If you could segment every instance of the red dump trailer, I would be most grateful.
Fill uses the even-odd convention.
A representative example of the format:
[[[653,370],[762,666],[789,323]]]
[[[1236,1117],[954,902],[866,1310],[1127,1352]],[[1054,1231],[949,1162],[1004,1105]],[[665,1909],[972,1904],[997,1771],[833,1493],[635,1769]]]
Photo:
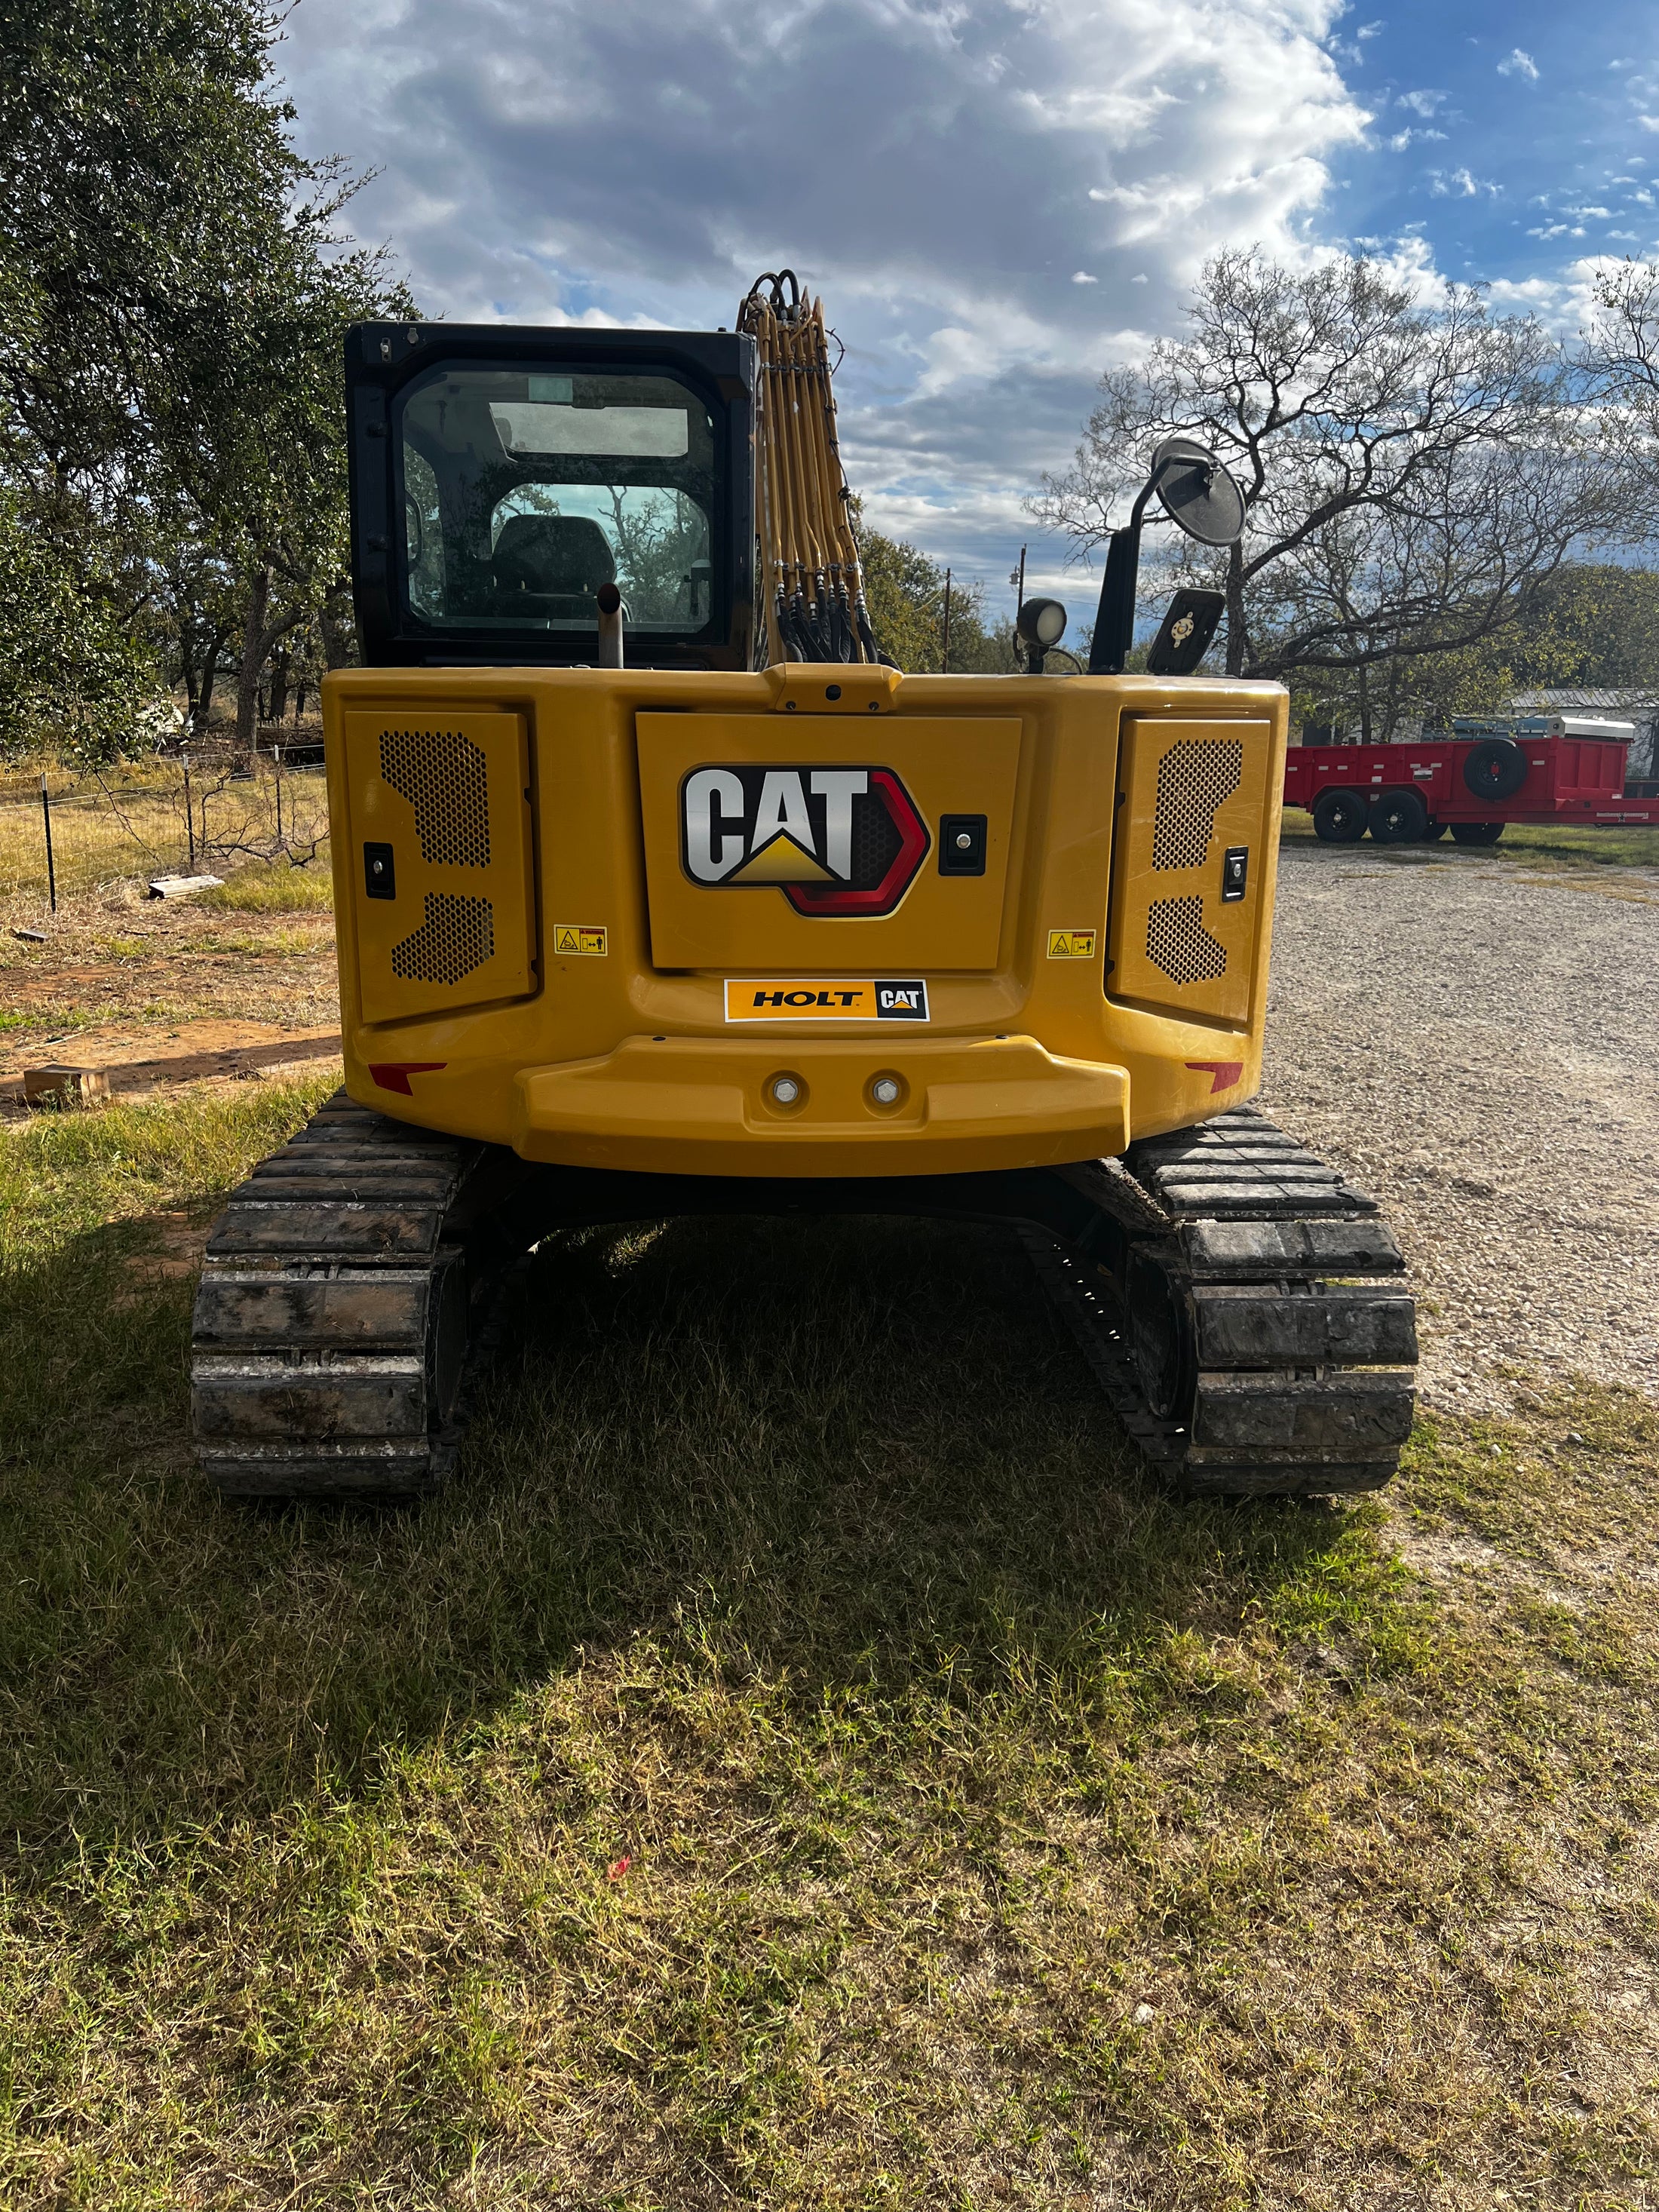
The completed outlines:
[[[1426,842],[1450,834],[1459,843],[1494,844],[1507,823],[1659,824],[1659,798],[1631,796],[1626,791],[1627,752],[1636,732],[1631,723],[1561,715],[1518,717],[1504,722],[1455,721],[1451,730],[1405,744],[1294,745],[1287,752],[1284,801],[1311,811],[1316,836],[1328,842],[1354,842],[1367,834],[1381,842]]]

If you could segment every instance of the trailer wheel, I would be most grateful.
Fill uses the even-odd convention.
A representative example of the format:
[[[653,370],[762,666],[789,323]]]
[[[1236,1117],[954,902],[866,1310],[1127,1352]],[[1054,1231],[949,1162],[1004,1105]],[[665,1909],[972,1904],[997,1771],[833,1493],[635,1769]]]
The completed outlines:
[[[1485,847],[1494,845],[1502,836],[1504,825],[1502,821],[1480,823],[1454,823],[1450,826],[1453,840],[1461,845]]]
[[[1371,837],[1378,843],[1392,844],[1419,842],[1427,827],[1427,810],[1421,795],[1413,788],[1402,787],[1376,793],[1370,803],[1369,824]]]
[[[1354,792],[1330,788],[1321,794],[1311,809],[1316,836],[1324,842],[1344,843],[1358,842],[1364,834],[1367,824],[1367,810],[1364,797]]]
[[[1472,747],[1463,764],[1463,776],[1467,787],[1475,797],[1504,800],[1515,796],[1525,782],[1529,769],[1525,749],[1509,738],[1491,738],[1481,740]]]

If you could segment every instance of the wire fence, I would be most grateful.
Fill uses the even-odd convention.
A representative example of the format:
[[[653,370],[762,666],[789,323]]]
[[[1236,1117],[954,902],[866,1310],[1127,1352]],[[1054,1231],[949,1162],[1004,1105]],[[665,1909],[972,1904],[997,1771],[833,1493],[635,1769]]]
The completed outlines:
[[[265,733],[252,755],[226,745],[193,745],[188,751],[80,775],[58,769],[0,773],[0,899],[35,899],[53,912],[67,900],[162,875],[209,873],[222,876],[246,862],[285,860],[295,865],[327,866],[327,805],[320,732],[287,725]]]

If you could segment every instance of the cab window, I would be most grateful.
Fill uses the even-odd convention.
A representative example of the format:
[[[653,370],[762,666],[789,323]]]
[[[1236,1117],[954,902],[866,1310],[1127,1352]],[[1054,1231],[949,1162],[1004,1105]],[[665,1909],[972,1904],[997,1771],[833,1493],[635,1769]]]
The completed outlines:
[[[597,589],[611,580],[622,591],[629,625],[645,631],[695,633],[709,623],[714,467],[713,418],[700,395],[667,373],[616,369],[551,373],[439,368],[409,391],[401,404],[405,586],[410,612],[434,628],[592,632]]]

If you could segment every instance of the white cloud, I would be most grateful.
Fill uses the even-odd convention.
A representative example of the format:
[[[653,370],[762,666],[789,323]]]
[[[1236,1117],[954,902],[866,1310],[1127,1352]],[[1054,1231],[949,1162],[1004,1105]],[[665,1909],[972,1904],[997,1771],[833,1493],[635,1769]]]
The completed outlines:
[[[1659,131],[1659,115],[1654,115],[1638,112],[1635,118],[1640,126],[1650,131]]]
[[[1467,167],[1461,167],[1449,173],[1431,172],[1431,193],[1437,197],[1474,197],[1483,192],[1497,198],[1500,190],[1495,183],[1476,179]]]
[[[1443,91],[1430,89],[1418,89],[1398,94],[1396,104],[1411,111],[1425,118],[1432,118],[1448,97]]]
[[[1390,149],[1397,152],[1406,150],[1413,143],[1425,142],[1446,142],[1447,133],[1437,130],[1408,127],[1389,137],[1388,143]]]
[[[1364,42],[1378,36],[1385,27],[1384,19],[1378,19],[1357,28],[1354,35],[1358,41]]]
[[[967,574],[1006,568],[1003,539],[1031,533],[1018,502],[1041,471],[1068,457],[1101,368],[1177,324],[1182,298],[1206,256],[1231,243],[1302,258],[1336,150],[1362,144],[1370,121],[1325,49],[1342,0],[756,0],[742,9],[720,0],[309,0],[289,17],[283,57],[307,151],[339,151],[381,173],[350,210],[360,235],[391,240],[422,305],[453,319],[727,325],[751,277],[787,260],[823,294],[848,351],[840,388],[843,446],[874,521],[930,516],[929,549]]]
[[[1498,74],[1504,76],[1520,76],[1536,82],[1541,74],[1532,57],[1522,49],[1516,47],[1506,58],[1497,64]]]

